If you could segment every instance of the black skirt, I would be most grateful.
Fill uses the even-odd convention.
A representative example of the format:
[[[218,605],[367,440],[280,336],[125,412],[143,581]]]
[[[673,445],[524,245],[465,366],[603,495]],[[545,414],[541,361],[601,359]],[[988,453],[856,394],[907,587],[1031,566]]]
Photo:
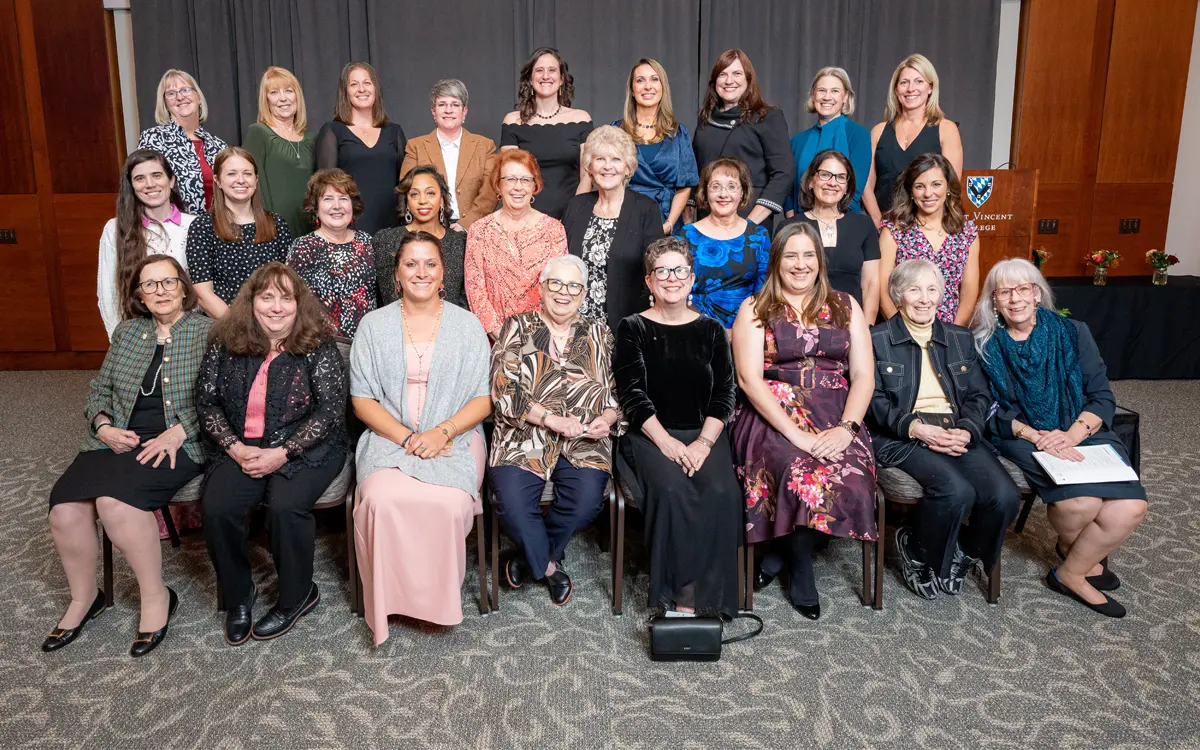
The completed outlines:
[[[1066,499],[1078,497],[1099,497],[1103,499],[1147,499],[1145,488],[1139,481],[1132,481],[1057,485],[1032,455],[1037,450],[1035,445],[1023,439],[1002,440],[998,444],[1000,453],[1019,467],[1032,488],[1045,503],[1050,504]],[[1110,444],[1125,463],[1132,466],[1127,449],[1116,433],[1106,428],[1102,429],[1082,442],[1082,446]]]
[[[166,507],[175,494],[194,478],[202,473],[202,467],[190,459],[182,448],[177,452],[175,469],[171,469],[169,457],[165,457],[158,468],[153,468],[153,460],[143,466],[136,458],[141,449],[136,448],[119,455],[108,449],[81,451],[51,490],[49,504],[51,508],[60,503],[90,500],[103,496],[113,497],[139,510],[154,511]]]

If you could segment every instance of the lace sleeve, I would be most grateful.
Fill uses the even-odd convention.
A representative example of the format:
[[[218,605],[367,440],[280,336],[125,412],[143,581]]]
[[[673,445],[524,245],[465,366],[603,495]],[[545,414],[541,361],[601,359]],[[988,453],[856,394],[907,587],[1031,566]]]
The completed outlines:
[[[222,346],[214,343],[209,346],[202,361],[197,379],[195,400],[196,412],[202,431],[224,451],[238,441],[238,437],[229,422],[225,414],[223,398],[219,388],[220,361],[225,355]]]
[[[327,439],[344,422],[348,395],[347,381],[344,361],[335,343],[328,339],[306,358],[310,371],[312,410],[308,418],[303,421],[283,445],[290,461],[299,457],[307,450]]]

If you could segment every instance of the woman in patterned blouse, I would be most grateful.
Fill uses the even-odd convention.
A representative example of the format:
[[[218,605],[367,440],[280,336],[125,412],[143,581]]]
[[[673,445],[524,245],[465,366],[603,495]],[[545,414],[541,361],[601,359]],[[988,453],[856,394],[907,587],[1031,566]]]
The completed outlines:
[[[141,133],[138,148],[152,149],[164,155],[177,175],[177,185],[184,202],[183,211],[198,215],[212,206],[214,193],[215,158],[226,146],[226,142],[201,127],[208,115],[207,102],[195,79],[183,70],[169,69],[162,76],[158,86],[155,113],[156,126],[149,128]]]
[[[886,279],[898,263],[917,258],[931,260],[945,276],[945,289],[936,316],[941,322],[964,326],[969,324],[979,296],[979,245],[975,223],[966,218],[961,206],[961,189],[957,173],[945,156],[929,153],[916,158],[904,171],[898,181],[894,205],[883,221],[880,237],[880,259],[879,278]],[[885,318],[891,318],[898,311],[884,288],[880,298],[880,310]]]
[[[611,366],[613,336],[604,319],[580,315],[579,310],[589,281],[585,261],[570,255],[549,260],[539,276],[541,309],[511,316],[501,330],[492,352],[491,371],[495,427],[489,461],[497,511],[504,529],[524,552],[509,559],[504,566],[506,582],[515,589],[528,580],[545,580],[555,605],[565,605],[572,595],[573,583],[561,564],[570,537],[591,522],[601,509],[611,470],[611,434],[623,432]],[[546,480],[554,481],[555,500],[547,517],[542,516],[539,505]]]
[[[354,180],[341,169],[321,169],[308,180],[304,211],[314,218],[315,231],[292,242],[287,261],[306,282],[323,305],[333,328],[339,336],[353,338],[361,318],[376,307],[376,282],[374,253],[370,234],[351,228],[352,221],[361,212],[363,204]]]
[[[528,151],[507,148],[495,156],[489,172],[492,189],[500,196],[501,206],[497,211],[473,223],[468,233],[464,263],[466,292],[471,309],[479,319],[490,338],[495,339],[508,316],[535,310],[539,303],[539,274],[550,258],[567,254],[567,239],[562,223],[533,208],[534,197],[542,190],[543,180],[536,159]]]

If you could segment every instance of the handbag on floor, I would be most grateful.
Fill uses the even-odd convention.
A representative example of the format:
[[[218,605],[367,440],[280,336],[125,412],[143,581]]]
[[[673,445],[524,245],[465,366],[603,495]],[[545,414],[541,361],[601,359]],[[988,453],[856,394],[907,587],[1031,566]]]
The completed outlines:
[[[739,612],[734,618],[752,619],[757,623],[757,627],[749,632],[723,638],[723,623],[720,617],[712,616],[680,617],[655,616],[649,622],[651,661],[716,661],[720,658],[722,645],[747,640],[760,634],[764,627],[763,620],[755,614],[748,612]]]

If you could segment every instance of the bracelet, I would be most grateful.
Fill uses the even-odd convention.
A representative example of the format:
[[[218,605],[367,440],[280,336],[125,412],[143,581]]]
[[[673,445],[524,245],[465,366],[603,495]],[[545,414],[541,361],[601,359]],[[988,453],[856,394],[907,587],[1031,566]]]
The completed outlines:
[[[438,425],[439,429],[443,432],[448,441],[452,437],[449,432],[445,427],[444,423]]]
[[[1076,424],[1082,425],[1085,429],[1087,435],[1090,436],[1093,432],[1095,428],[1090,427],[1084,419],[1080,418],[1075,421]]]
[[[405,448],[415,433],[415,431],[410,431],[410,433],[403,439],[399,445],[401,448]]]
[[[713,441],[710,440],[702,435],[699,435],[695,440],[695,442],[698,442],[706,446],[711,449],[714,445]]]

